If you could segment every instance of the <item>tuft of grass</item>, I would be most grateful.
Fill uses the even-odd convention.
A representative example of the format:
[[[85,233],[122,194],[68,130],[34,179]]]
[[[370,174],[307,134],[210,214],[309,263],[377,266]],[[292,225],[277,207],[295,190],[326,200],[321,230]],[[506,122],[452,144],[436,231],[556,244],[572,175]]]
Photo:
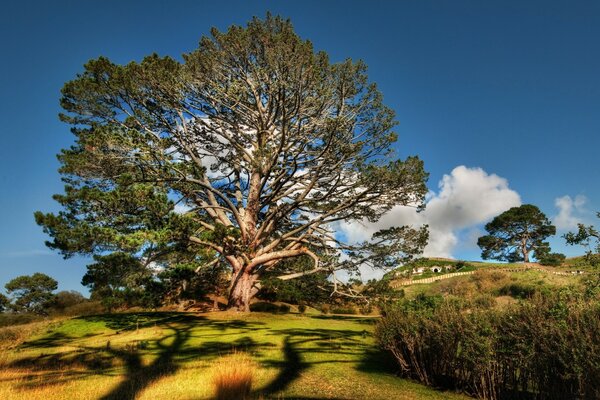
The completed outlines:
[[[256,367],[250,357],[244,353],[236,353],[222,358],[217,361],[213,378],[214,393],[217,400],[243,400],[249,398],[251,392],[254,375],[254,371]]]

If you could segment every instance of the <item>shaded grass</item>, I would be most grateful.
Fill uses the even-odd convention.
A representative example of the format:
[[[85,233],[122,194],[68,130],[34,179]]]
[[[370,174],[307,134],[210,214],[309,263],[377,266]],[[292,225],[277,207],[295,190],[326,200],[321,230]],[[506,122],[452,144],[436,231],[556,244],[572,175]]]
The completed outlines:
[[[184,313],[135,313],[79,317],[56,324],[43,334],[35,335],[11,352],[5,352],[0,379],[0,398],[5,399],[143,399],[167,398],[174,399],[214,399],[213,380],[220,361],[233,353],[246,355],[254,365],[252,398],[424,399],[456,399],[464,397],[455,394],[439,392],[395,376],[396,368],[387,355],[376,350],[372,336],[374,318],[325,316],[219,313],[198,314]]]

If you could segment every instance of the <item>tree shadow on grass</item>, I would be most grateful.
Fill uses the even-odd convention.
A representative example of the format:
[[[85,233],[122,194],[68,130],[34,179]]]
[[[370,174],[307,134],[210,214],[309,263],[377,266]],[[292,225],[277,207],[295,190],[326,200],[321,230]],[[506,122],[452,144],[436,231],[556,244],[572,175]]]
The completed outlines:
[[[114,339],[117,344],[95,347],[86,346],[76,340],[100,334],[92,332],[83,336],[73,337],[61,332],[54,332],[22,346],[27,349],[38,349],[43,351],[64,346],[70,350],[52,354],[41,354],[16,360],[9,367],[40,372],[18,382],[21,388],[33,389],[38,386],[64,383],[94,375],[103,375],[121,378],[120,382],[108,393],[103,396],[102,400],[133,399],[151,384],[166,376],[176,373],[186,362],[196,360],[211,361],[234,350],[248,352],[260,359],[262,351],[280,341],[284,360],[263,360],[261,365],[278,369],[274,380],[253,394],[265,398],[278,398],[307,370],[319,364],[349,363],[358,364],[358,369],[371,373],[388,372],[384,358],[365,339],[370,333],[366,330],[307,328],[274,329],[263,322],[238,320],[215,320],[189,313],[140,313],[79,317],[83,320],[96,323],[100,322],[115,332],[102,332],[103,339]],[[123,339],[136,336],[122,336],[127,332],[154,326],[164,331],[159,338],[123,343]],[[372,323],[368,319],[340,316],[322,318],[358,321],[362,323]],[[257,342],[252,334],[261,330],[266,330],[260,335],[274,338]]]
[[[278,374],[268,385],[255,392],[256,397],[273,398],[280,398],[281,393],[285,390],[307,370],[319,364],[356,363],[356,358],[360,358],[367,348],[364,338],[364,331],[337,329],[286,329],[274,330],[269,334],[283,337],[283,361],[269,361],[262,364],[266,366],[279,368]],[[320,358],[314,356],[319,352],[331,356]],[[308,397],[287,397],[285,398],[303,399]],[[313,399],[318,399],[318,397],[309,397]]]
[[[144,367],[141,355],[137,352],[112,349],[106,349],[109,353],[123,360],[126,367],[126,375],[121,383],[109,393],[101,397],[102,400],[111,400],[134,399],[139,392],[161,377],[175,373],[179,367],[178,363],[174,362],[174,355],[178,353],[189,338],[192,327],[190,326],[184,328],[168,325],[173,333],[164,337],[157,341],[156,345],[160,350],[158,356],[149,364]]]
[[[188,342],[195,332],[202,339],[213,336],[211,330],[217,330],[220,336],[227,335],[224,330],[231,329],[238,335],[262,329],[264,324],[259,322],[229,321],[214,321],[204,317],[191,314],[173,313],[140,313],[140,315],[132,314],[118,314],[82,317],[76,318],[91,322],[103,322],[105,326],[116,331],[105,338],[117,337],[122,332],[155,326],[167,332],[159,338],[143,341],[135,340],[126,344],[111,345],[109,340],[105,346],[93,347],[78,345],[75,340],[96,334],[88,334],[76,337],[60,332],[52,332],[40,338],[22,345],[22,349],[38,349],[42,350],[69,346],[69,350],[50,354],[42,353],[34,356],[18,358],[7,366],[22,371],[32,371],[18,383],[19,388],[34,389],[40,386],[57,385],[93,375],[119,376],[118,367],[122,364],[126,371],[120,383],[107,394],[99,398],[104,400],[121,399],[133,399],[144,389],[154,382],[177,371],[185,361],[196,359],[212,359],[236,349],[255,352],[260,348],[267,347],[271,343],[258,343],[248,336],[244,336],[232,341],[204,341],[198,346],[190,346]],[[143,362],[152,356],[150,363]]]

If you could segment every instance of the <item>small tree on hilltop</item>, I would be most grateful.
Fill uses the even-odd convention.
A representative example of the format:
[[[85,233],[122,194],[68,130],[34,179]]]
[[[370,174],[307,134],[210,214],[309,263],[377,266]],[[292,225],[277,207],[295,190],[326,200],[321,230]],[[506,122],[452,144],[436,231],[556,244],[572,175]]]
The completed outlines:
[[[45,314],[47,309],[50,305],[54,295],[51,293],[58,288],[58,282],[49,276],[42,273],[35,273],[30,276],[20,276],[12,280],[5,285],[8,294],[14,298],[14,305],[17,311],[22,311],[31,312],[39,314]]]
[[[394,266],[422,250],[427,240],[427,228],[395,227],[376,233],[370,242],[355,245],[345,242],[333,229],[339,221],[375,221],[396,205],[423,207],[427,175],[419,158],[396,159],[391,152],[396,138],[394,112],[383,104],[383,96],[366,75],[366,64],[349,60],[332,64],[325,52],[315,52],[311,43],[298,37],[289,21],[268,15],[265,20],[254,18],[246,27],[232,26],[227,32],[211,31],[212,37],[203,37],[197,50],[183,56],[183,62],[153,54],[140,62],[120,66],[102,57],[88,62],[83,73],[62,88],[62,120],[71,125],[77,143],[59,155],[66,193],[55,197],[65,209],[57,214],[36,213],[36,220],[54,240],[47,244],[67,256],[118,251],[136,255],[148,265],[149,260],[162,263],[169,252],[201,253],[206,265],[219,261],[230,268],[229,308],[249,311],[249,301],[260,289],[262,276],[278,270],[277,279],[286,280],[324,271],[329,275],[340,269],[356,272],[361,265],[380,267]],[[310,269],[296,269],[283,261],[302,257],[312,261]],[[183,212],[174,213],[174,201],[184,205]]]
[[[526,204],[521,206],[512,208],[497,216],[484,227],[489,234],[478,238],[478,245],[482,250],[482,258],[513,262],[529,262],[529,254],[533,251],[537,254],[549,254],[549,244],[543,240],[556,233],[556,229],[545,215],[534,205]]]

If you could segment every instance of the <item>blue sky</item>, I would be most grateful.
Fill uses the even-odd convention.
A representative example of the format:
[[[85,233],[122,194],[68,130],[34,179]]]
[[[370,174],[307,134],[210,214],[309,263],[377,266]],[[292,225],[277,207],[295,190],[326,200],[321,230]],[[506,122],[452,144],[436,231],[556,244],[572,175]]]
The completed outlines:
[[[244,24],[253,16],[264,16],[267,11],[291,18],[297,32],[314,43],[316,49],[327,51],[332,60],[363,59],[369,67],[369,77],[379,85],[387,104],[398,113],[398,155],[419,154],[430,173],[432,208],[427,220],[439,225],[440,238],[455,238],[438,248],[458,258],[478,259],[479,252],[472,244],[489,212],[520,202],[536,204],[565,229],[579,221],[598,224],[593,212],[600,209],[600,188],[598,184],[600,132],[600,2],[444,1],[262,1],[105,1],[4,2],[0,19],[0,107],[2,144],[0,152],[0,287],[16,276],[41,271],[59,280],[61,290],[85,290],[80,284],[87,260],[80,258],[65,261],[45,248],[43,234],[33,221],[34,210],[58,210],[50,196],[62,190],[55,153],[73,142],[68,128],[57,120],[60,87],[77,74],[88,59],[103,55],[120,64],[139,59],[153,52],[177,57],[195,48],[199,38],[213,26],[222,30],[232,24]],[[573,255],[581,250],[565,247],[559,237],[552,242],[557,250]]]

